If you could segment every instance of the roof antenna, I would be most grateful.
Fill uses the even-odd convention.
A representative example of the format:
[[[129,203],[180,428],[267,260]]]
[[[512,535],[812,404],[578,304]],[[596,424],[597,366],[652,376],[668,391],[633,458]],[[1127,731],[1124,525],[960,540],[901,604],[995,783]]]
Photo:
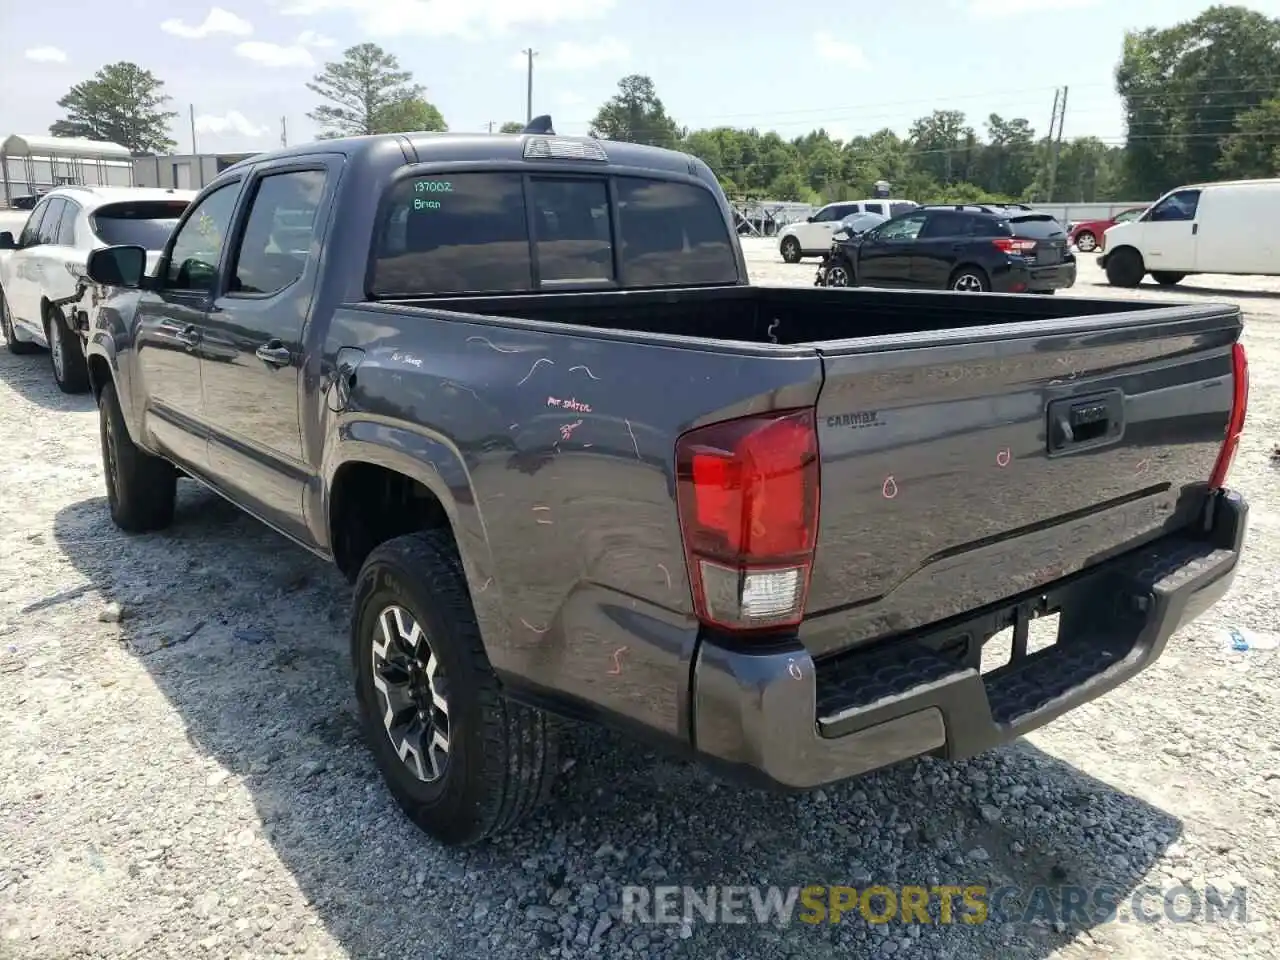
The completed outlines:
[[[554,135],[555,133],[552,124],[552,119],[549,114],[535,117],[526,125],[522,131],[525,134],[539,134]]]

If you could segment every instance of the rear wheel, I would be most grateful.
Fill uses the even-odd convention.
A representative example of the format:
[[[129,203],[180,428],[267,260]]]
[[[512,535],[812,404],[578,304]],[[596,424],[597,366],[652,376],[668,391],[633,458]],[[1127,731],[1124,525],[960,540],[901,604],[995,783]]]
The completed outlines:
[[[1082,252],[1093,252],[1097,247],[1097,239],[1094,234],[1088,231],[1082,231],[1077,235],[1076,242],[1077,248]]]
[[[802,258],[802,251],[798,240],[792,236],[788,236],[783,239],[780,246],[780,252],[782,257],[785,262],[792,264],[798,263]]]
[[[554,722],[547,714],[504,698],[485,653],[466,581],[450,536],[436,530],[394,538],[372,550],[356,580],[351,629],[357,698],[366,739],[393,797],[410,819],[436,839],[451,845],[471,844],[516,825],[548,794],[558,769]]]
[[[949,289],[959,292],[972,293],[986,292],[990,290],[990,282],[985,272],[978,267],[966,266],[958,269],[954,272],[948,282]]]
[[[1108,257],[1106,267],[1106,274],[1109,283],[1114,286],[1133,288],[1139,286],[1145,273],[1144,265],[1141,257],[1134,249],[1125,247],[1115,251]]]
[[[1152,278],[1159,284],[1163,286],[1172,286],[1178,284],[1186,277],[1186,273],[1182,273],[1159,271],[1161,272],[1152,272]]]
[[[17,355],[26,355],[36,353],[39,348],[37,344],[23,341],[17,339],[12,317],[10,313],[4,293],[0,289],[0,330],[3,334],[4,341],[10,353]]]
[[[130,533],[150,532],[169,526],[173,518],[176,496],[176,471],[171,464],[140,449],[130,437],[113,383],[106,383],[99,397],[100,436],[108,503],[112,520],[118,528]]]
[[[62,391],[69,394],[85,393],[89,388],[89,378],[87,362],[79,336],[69,327],[61,311],[55,307],[47,307],[45,318],[46,336],[50,346],[50,355],[55,381]]]

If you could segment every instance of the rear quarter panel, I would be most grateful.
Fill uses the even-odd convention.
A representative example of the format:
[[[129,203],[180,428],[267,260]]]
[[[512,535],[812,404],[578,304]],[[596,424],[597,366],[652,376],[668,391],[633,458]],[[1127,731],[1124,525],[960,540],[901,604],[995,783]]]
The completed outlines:
[[[689,661],[697,632],[674,497],[676,437],[694,425],[730,417],[815,403],[821,379],[820,362],[810,347],[740,348],[691,339],[677,345],[619,332],[488,321],[479,317],[419,309],[376,306],[339,310],[323,348],[329,370],[341,348],[358,344],[364,352],[349,410],[339,414],[322,405],[326,485],[343,463],[357,458],[412,471],[441,500],[450,516],[492,664],[507,681],[604,708],[664,733],[680,735]]]

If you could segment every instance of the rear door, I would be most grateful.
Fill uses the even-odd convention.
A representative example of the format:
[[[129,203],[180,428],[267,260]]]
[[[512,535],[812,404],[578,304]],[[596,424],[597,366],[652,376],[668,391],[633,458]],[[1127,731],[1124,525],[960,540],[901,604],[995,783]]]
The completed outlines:
[[[907,215],[888,222],[866,233],[858,247],[857,282],[864,285],[889,287],[902,286],[911,282],[912,262],[916,241],[928,218],[927,211]]]
[[[931,338],[889,336],[820,345],[826,375],[817,406],[823,501],[803,640],[816,653],[827,653],[861,640],[908,630],[982,607],[1065,576],[1141,540],[1194,523],[1223,439],[1231,404],[1231,347],[1241,329],[1235,308],[1150,308],[1075,319],[1046,319],[1067,310],[1060,301],[1038,306],[1030,297],[1028,322],[945,331]],[[959,323],[980,324],[984,298],[940,304],[945,294],[920,294],[914,308],[954,313]],[[1090,416],[1075,443],[1059,448],[1059,417]]]
[[[303,333],[317,279],[320,240],[341,160],[333,156],[282,160],[255,169],[238,222],[217,294],[205,323],[200,349],[204,420],[209,430],[209,468],[214,481],[270,524],[304,540],[311,539],[302,517],[304,487],[310,476],[303,453],[299,407],[300,377],[304,358]]]
[[[963,211],[947,210],[930,211],[927,221],[914,245],[911,264],[911,278],[914,286],[930,289],[945,289],[960,255],[971,241],[974,216]]]

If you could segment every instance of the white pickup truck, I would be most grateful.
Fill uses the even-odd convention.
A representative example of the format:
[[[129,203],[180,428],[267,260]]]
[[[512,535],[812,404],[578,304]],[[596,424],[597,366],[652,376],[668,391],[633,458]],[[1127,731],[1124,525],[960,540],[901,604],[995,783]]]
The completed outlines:
[[[79,303],[88,255],[94,249],[117,244],[136,244],[148,250],[149,268],[153,268],[173,228],[195,195],[195,191],[151,188],[66,186],[54,189],[44,196],[31,212],[17,237],[10,231],[0,232],[0,327],[10,352],[27,353],[43,348],[49,349],[55,381],[64,392],[80,393],[90,386],[80,333],[87,320],[87,308]]]

